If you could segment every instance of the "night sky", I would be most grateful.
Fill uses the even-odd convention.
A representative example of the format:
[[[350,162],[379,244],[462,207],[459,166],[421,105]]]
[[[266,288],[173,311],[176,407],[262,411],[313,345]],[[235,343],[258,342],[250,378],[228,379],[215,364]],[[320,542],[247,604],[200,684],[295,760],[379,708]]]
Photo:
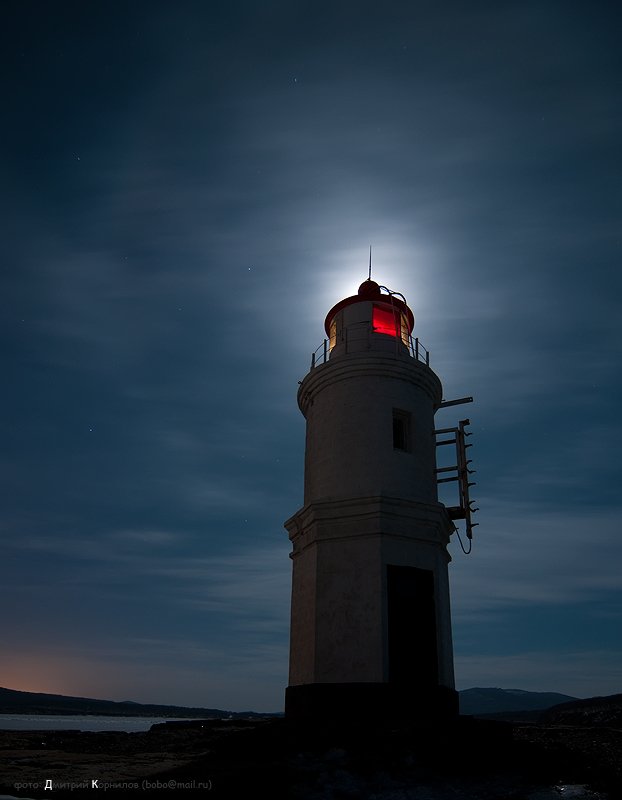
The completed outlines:
[[[325,313],[367,278],[368,247],[373,244],[373,278],[405,295],[448,399],[473,395],[474,404],[438,411],[441,427],[471,418],[479,528],[469,557],[452,538],[450,571],[457,687],[496,686],[588,696],[622,691],[622,538],[620,530],[621,374],[622,54],[618,3],[527,0],[504,2],[243,2],[76,2],[20,0],[3,4],[1,337],[2,372],[0,685],[16,689],[242,710],[281,711],[287,682],[291,566],[285,522],[302,504],[304,421],[295,401],[298,386],[322,337]]]

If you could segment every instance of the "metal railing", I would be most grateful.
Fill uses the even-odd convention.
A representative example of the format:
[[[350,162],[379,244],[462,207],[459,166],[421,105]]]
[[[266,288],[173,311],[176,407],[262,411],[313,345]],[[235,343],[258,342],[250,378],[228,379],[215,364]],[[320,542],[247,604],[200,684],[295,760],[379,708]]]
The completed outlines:
[[[324,339],[322,344],[312,353],[311,358],[311,369],[321,364],[325,363],[328,359],[328,340]]]
[[[345,331],[345,336],[338,344],[345,343],[345,353],[349,352],[348,344],[351,340],[359,343],[355,352],[361,352],[360,343],[361,339],[367,338],[368,342],[367,349],[372,349],[369,337],[373,332],[372,326],[368,323],[360,323],[359,325],[351,326]],[[408,336],[407,355],[428,366],[430,365],[430,352],[420,341],[418,337]],[[329,340],[325,339],[311,355],[311,369],[328,361],[331,349],[329,345]],[[395,337],[397,354],[405,352],[400,346],[405,344],[401,337]],[[363,336],[356,335],[359,331]]]

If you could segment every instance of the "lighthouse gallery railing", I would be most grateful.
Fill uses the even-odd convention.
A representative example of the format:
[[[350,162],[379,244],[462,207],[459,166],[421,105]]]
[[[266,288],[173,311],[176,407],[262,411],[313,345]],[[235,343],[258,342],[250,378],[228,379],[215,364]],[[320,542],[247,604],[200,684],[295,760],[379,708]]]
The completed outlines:
[[[420,341],[418,337],[409,336],[408,341],[407,348],[409,356],[428,366],[430,365],[430,352]],[[328,361],[331,349],[329,339],[324,339],[322,343],[311,355],[311,369]],[[360,339],[370,336],[368,335],[374,332],[372,326],[368,323],[360,323],[359,326],[350,326],[350,329],[360,328],[360,332],[364,335],[354,337],[357,342],[356,351],[360,352]],[[396,352],[400,353],[404,352],[399,345],[406,344],[401,337],[396,337]],[[341,343],[345,343],[345,353],[349,353],[348,346],[349,342],[348,333],[349,331],[351,337],[352,330],[348,330],[346,335]]]

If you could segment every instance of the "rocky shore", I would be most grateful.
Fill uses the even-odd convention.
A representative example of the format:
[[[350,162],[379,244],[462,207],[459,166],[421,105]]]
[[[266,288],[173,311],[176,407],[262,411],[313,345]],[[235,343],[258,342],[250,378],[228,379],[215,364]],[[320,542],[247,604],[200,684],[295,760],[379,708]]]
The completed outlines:
[[[306,800],[353,798],[380,800],[554,800],[564,797],[574,800],[617,800],[622,797],[622,730],[610,728],[561,725],[525,725],[463,718],[451,724],[413,724],[364,721],[303,725],[276,718],[244,720],[213,720],[166,723],[140,733],[92,733],[73,731],[0,731],[0,795],[29,798],[93,796],[93,787],[124,796],[138,790],[142,798],[202,792],[213,798],[244,798],[266,793],[273,799]]]

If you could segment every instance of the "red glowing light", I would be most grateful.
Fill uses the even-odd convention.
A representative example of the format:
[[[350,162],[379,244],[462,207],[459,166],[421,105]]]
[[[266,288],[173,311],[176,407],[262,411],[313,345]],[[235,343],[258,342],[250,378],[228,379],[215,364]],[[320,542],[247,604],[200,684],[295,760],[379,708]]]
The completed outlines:
[[[373,320],[372,324],[375,333],[385,334],[397,337],[400,331],[400,325],[399,312],[395,311],[389,307],[385,307],[373,304]]]

